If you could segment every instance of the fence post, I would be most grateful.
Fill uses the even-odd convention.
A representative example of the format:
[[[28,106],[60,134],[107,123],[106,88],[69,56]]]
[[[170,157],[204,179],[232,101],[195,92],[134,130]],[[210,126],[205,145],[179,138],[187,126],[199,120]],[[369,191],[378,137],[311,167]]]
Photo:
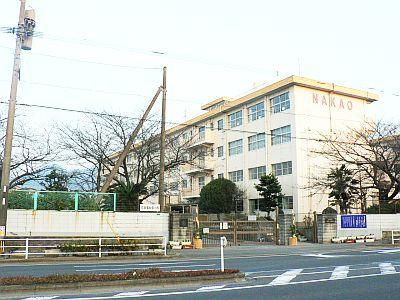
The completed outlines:
[[[75,211],[78,211],[79,207],[79,193],[77,192],[76,191],[74,197],[75,207]]]
[[[235,218],[234,223],[234,245],[237,246],[237,221]]]
[[[279,206],[276,206],[275,210],[276,214],[275,219],[275,233],[274,231],[275,239],[275,244],[278,245],[280,244],[280,240],[279,223]]]
[[[34,204],[33,210],[37,210],[38,206],[38,192],[35,192],[33,196]]]
[[[113,211],[116,212],[117,198],[117,194],[115,193],[113,193]]]
[[[167,240],[165,236],[163,237],[164,249],[164,255],[167,256]]]
[[[99,244],[98,242],[99,246],[99,253],[98,253],[100,258],[101,256],[102,258],[102,239],[100,236],[99,240]]]
[[[28,259],[29,255],[29,238],[26,238],[25,243],[25,259]]]
[[[315,210],[313,213],[314,220],[313,225],[313,231],[314,241],[313,241],[314,243],[318,243],[318,229],[317,218],[317,214]]]

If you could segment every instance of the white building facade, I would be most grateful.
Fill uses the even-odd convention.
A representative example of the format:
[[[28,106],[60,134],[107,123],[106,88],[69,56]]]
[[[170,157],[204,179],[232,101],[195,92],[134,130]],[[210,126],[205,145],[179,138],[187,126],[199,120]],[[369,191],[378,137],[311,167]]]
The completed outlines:
[[[168,130],[167,134],[175,136],[178,132],[181,139],[193,138],[195,142],[190,146],[190,151],[203,151],[206,155],[196,158],[195,164],[182,166],[179,178],[170,178],[166,181],[179,181],[179,201],[184,202],[198,198],[202,187],[214,179],[222,177],[232,180],[245,192],[243,206],[238,208],[247,214],[258,213],[259,201],[260,196],[254,187],[262,174],[272,173],[277,176],[285,195],[282,205],[283,209],[292,209],[294,213],[320,212],[328,206],[328,198],[326,194],[314,194],[309,191],[310,180],[317,174],[332,167],[326,159],[317,156],[312,152],[320,146],[321,134],[333,134],[352,127],[359,127],[369,120],[368,105],[379,99],[377,95],[367,92],[296,76],[292,76],[237,99],[222,97],[201,107],[208,112]]]

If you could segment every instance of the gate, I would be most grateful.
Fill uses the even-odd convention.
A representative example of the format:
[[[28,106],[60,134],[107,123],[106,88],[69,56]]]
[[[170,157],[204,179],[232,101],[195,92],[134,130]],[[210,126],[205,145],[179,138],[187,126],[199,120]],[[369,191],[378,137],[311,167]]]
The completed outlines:
[[[259,244],[271,244],[276,242],[276,221],[200,221],[199,223],[202,236],[203,246],[219,246],[220,242],[220,237],[225,236],[229,245]]]

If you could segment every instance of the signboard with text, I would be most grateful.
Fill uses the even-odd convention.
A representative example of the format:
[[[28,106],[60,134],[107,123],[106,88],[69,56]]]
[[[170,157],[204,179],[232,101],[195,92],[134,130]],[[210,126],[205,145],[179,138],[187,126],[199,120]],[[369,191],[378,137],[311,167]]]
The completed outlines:
[[[367,228],[367,224],[366,215],[342,215],[341,218],[341,228]]]
[[[160,205],[158,204],[140,204],[140,211],[143,212],[159,212],[160,210]]]

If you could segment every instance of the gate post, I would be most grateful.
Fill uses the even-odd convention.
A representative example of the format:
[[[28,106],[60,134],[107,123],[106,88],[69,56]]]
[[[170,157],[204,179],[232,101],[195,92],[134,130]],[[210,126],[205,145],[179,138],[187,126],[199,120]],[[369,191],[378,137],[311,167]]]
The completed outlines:
[[[275,224],[274,232],[275,244],[278,245],[280,244],[279,237],[279,208],[277,205],[275,209],[276,214],[275,218],[275,222],[274,226]]]
[[[234,245],[237,246],[237,221],[235,218],[234,223],[234,238],[233,236],[234,240]]]
[[[317,214],[315,210],[313,213],[314,218],[313,225],[313,241],[314,243],[318,243],[318,233],[317,218]]]

